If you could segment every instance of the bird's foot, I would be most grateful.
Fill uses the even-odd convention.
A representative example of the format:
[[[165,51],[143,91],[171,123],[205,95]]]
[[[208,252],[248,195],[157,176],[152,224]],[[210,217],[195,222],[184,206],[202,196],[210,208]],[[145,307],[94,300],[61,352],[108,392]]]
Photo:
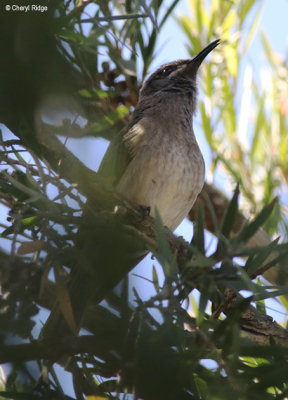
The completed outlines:
[[[143,218],[143,219],[149,216],[150,214],[151,208],[150,206],[142,205],[138,205],[138,208]]]

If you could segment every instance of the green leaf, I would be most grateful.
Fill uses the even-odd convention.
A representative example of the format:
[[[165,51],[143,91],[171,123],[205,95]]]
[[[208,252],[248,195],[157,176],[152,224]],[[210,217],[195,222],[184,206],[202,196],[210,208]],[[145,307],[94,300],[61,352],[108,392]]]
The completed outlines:
[[[158,276],[157,271],[154,265],[153,265],[152,269],[153,285],[156,292],[159,292],[160,289],[159,280]]]
[[[106,129],[110,128],[118,121],[122,119],[126,116],[128,112],[128,108],[125,106],[119,106],[117,109],[110,113],[106,115],[104,115],[104,117],[98,121],[91,124],[90,128],[95,134],[103,132]]]
[[[31,392],[27,393],[23,392],[5,391],[0,391],[0,396],[3,398],[7,398],[10,400],[14,399],[17,400],[42,400],[44,396],[40,396],[31,394]]]
[[[139,1],[143,8],[145,12],[149,17],[153,25],[155,30],[158,32],[158,27],[157,22],[152,12],[151,11],[151,7],[150,7],[146,4],[145,0],[139,0]]]
[[[260,2],[260,4],[253,21],[250,27],[247,37],[243,46],[243,51],[242,49],[241,53],[243,56],[247,51],[251,43],[254,38],[256,32],[259,26],[260,19],[261,15],[262,8],[262,4]],[[253,0],[254,3],[255,0]]]
[[[174,0],[170,6],[169,6],[162,19],[160,23],[159,24],[159,30],[160,30],[166,21],[169,16],[171,16],[172,13],[174,9],[179,2],[179,0]]]
[[[251,9],[254,5],[256,3],[260,4],[261,6],[261,2],[258,2],[258,0],[246,0],[240,3],[240,12],[238,11],[239,24],[241,28],[243,24],[247,19],[248,15]]]
[[[100,382],[99,388],[101,391],[106,392],[113,392],[115,391],[117,387],[117,382],[119,382],[115,379],[110,379],[105,381],[101,383]],[[108,400],[108,397],[96,397],[95,400],[107,399]],[[94,400],[94,396],[91,396],[91,400]],[[90,400],[88,397],[87,400]]]
[[[213,131],[211,125],[211,117],[210,119],[206,112],[204,103],[202,101],[200,104],[200,109],[202,121],[202,127],[203,127],[206,138],[209,144],[212,148],[213,150]]]
[[[89,90],[85,89],[82,89],[78,91],[78,93],[81,97],[86,98],[92,98],[93,95],[92,94]]]
[[[117,62],[118,65],[121,69],[125,75],[132,76],[136,77],[137,75],[136,61],[135,63],[132,59],[128,60],[121,59],[119,58]]]
[[[184,32],[192,46],[193,52],[192,50],[193,55],[197,50],[195,49],[200,49],[201,47],[201,43],[199,37],[195,36],[193,31],[193,22],[191,19],[184,15],[181,16],[177,18],[176,16],[176,20],[178,24]],[[191,53],[191,48],[189,48],[189,52]]]
[[[225,213],[225,215],[223,221],[221,230],[221,234],[225,237],[229,237],[232,230],[235,224],[238,212],[238,207],[239,197],[240,193],[239,184],[237,184],[232,198]]]
[[[197,0],[196,5],[196,13],[197,29],[198,35],[200,35],[202,31],[202,21],[203,23],[202,8],[204,12],[204,8],[201,7],[202,0]]]
[[[256,303],[256,310],[259,312],[263,313],[265,315],[267,314],[266,311],[265,301],[263,300],[257,300]],[[261,286],[261,281],[258,277],[257,281],[257,285],[260,286]]]
[[[197,253],[197,249],[194,247],[190,247],[192,250],[193,251],[193,255],[190,260],[186,263],[186,267],[190,268],[191,267],[195,267],[199,268],[206,267],[211,267],[215,265],[215,259],[212,257],[208,257],[199,253],[198,255]]]
[[[167,238],[165,228],[162,222],[159,212],[156,207],[155,214],[155,234],[157,241],[158,247],[157,251],[153,252],[156,257],[162,266],[164,270],[166,277],[170,278],[178,273],[178,269],[176,261],[176,254],[172,254]]]
[[[251,276],[253,274],[262,266],[263,266],[264,261],[268,258],[271,253],[277,249],[277,244],[279,240],[279,238],[277,238],[267,246],[265,247],[260,248],[257,254],[249,257],[245,265],[245,267],[247,274]]]
[[[236,243],[247,242],[258,230],[268,219],[273,211],[274,208],[276,203],[278,202],[278,198],[275,198],[274,200],[264,207],[258,215],[251,222],[244,226],[244,227],[237,236],[233,239],[234,243]]]
[[[252,138],[252,143],[251,147],[250,156],[251,163],[255,162],[255,156],[260,154],[264,152],[263,151],[261,147],[261,143],[260,139],[261,135],[261,130],[263,125],[266,121],[265,120],[264,105],[266,101],[265,97],[264,96],[259,98],[257,102],[257,117],[256,122],[254,125],[254,130]]]
[[[225,17],[224,21],[223,21],[221,29],[223,29],[222,30],[224,34],[226,30],[227,31],[231,30],[232,26],[235,25],[235,21],[238,16],[236,10],[232,8],[227,14]]]
[[[231,232],[232,231],[236,221],[238,213],[238,204],[240,191],[239,188],[239,183],[237,185],[232,198],[226,210],[221,229],[218,235],[218,243],[216,251],[216,255],[219,255],[226,251],[226,250],[229,245],[229,240]]]
[[[253,297],[256,301],[263,300],[271,298],[279,297],[280,296],[287,295],[288,293],[288,287],[282,287],[281,289],[275,290],[267,291],[260,293],[256,293]]]
[[[275,53],[264,32],[261,32],[261,38],[262,42],[266,55],[271,67],[274,69],[276,69],[277,62],[277,58]]]
[[[197,312],[196,322],[198,326],[201,326],[201,324],[204,320],[205,315],[205,311],[208,304],[209,298],[210,297],[208,291],[209,293],[208,287],[207,290],[203,290],[202,288],[199,303],[198,314]]]
[[[204,209],[202,204],[201,203],[197,205],[196,218],[196,220],[194,224],[194,231],[193,238],[191,242],[192,246],[196,247],[197,251],[198,252],[204,255],[205,253],[205,248],[204,227]]]
[[[38,225],[41,220],[41,218],[37,216],[33,216],[31,217],[25,218],[22,220],[21,220],[19,225],[17,225],[17,232],[19,233],[23,233],[26,229],[30,229]],[[9,235],[14,233],[16,228],[14,224],[3,231],[1,235],[3,237],[5,237]]]
[[[208,389],[207,382],[203,379],[195,374],[194,375],[194,380],[198,393],[199,398],[203,399],[204,400],[208,399]]]
[[[65,29],[62,29],[62,30],[58,32],[58,35],[69,40],[80,44],[83,43],[83,35],[80,34],[74,31]]]

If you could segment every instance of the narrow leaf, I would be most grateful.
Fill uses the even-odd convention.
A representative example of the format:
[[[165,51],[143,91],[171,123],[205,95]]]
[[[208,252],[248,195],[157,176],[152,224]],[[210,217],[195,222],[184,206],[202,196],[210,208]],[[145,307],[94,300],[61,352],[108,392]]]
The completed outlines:
[[[162,266],[167,277],[170,277],[178,272],[175,256],[171,251],[165,232],[164,226],[157,208],[156,207],[155,218],[155,233],[158,245],[158,249],[154,254]]]
[[[197,251],[202,254],[205,254],[205,250],[204,229],[204,210],[202,204],[200,203],[197,207],[196,217],[196,221],[194,224],[194,233],[193,238],[191,244],[196,247]]]
[[[35,241],[26,242],[22,243],[19,247],[17,253],[19,255],[24,255],[38,251],[42,250],[44,246],[44,242],[40,240],[33,240]]]
[[[237,184],[232,198],[230,202],[226,211],[224,219],[222,225],[221,232],[224,237],[229,237],[230,233],[234,226],[237,216],[238,210],[239,194],[240,196],[239,184]]]
[[[57,300],[58,300],[60,309],[65,319],[72,331],[76,333],[77,332],[77,328],[73,312],[71,300],[70,296],[58,266],[57,265],[54,269],[56,285],[55,284],[56,288]]]
[[[261,211],[254,219],[252,222],[248,223],[234,239],[235,243],[247,242],[258,230],[265,223],[272,213],[276,203],[278,202],[278,198],[276,197],[273,201],[264,207]]]

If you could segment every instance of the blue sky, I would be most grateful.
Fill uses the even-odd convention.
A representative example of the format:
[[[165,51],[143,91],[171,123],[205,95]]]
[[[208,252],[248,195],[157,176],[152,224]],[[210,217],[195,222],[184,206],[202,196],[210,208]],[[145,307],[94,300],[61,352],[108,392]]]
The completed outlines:
[[[262,0],[262,10],[259,29],[264,31],[270,40],[274,49],[280,53],[284,54],[285,50],[287,54],[288,36],[288,29],[287,25],[288,13],[288,0]],[[172,18],[168,20],[161,33],[158,42],[158,47],[161,51],[157,56],[152,65],[153,68],[158,66],[163,63],[179,58],[184,58],[188,56],[185,46],[187,39],[175,21]],[[256,34],[255,39],[248,56],[253,60],[260,60],[262,51],[261,50],[260,41]],[[175,11],[176,15],[184,14],[185,15],[191,15],[191,11],[188,4],[188,0],[182,0],[177,7]]]

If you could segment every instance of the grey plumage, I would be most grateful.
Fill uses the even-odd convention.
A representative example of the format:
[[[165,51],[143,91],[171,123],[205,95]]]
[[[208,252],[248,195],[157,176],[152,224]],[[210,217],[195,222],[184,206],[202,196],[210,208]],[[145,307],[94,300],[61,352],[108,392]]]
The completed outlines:
[[[113,184],[119,192],[134,203],[151,207],[151,216],[155,215],[156,206],[164,222],[172,231],[176,228],[189,212],[203,186],[205,172],[204,161],[195,137],[193,129],[193,117],[196,108],[197,100],[196,73],[202,61],[210,51],[218,45],[219,39],[209,45],[194,58],[186,60],[179,60],[162,66],[148,78],[141,89],[138,104],[127,127],[113,139],[100,166],[99,173]]]
[[[173,231],[189,212],[203,186],[205,169],[204,162],[193,131],[193,117],[196,107],[197,94],[196,81],[196,73],[205,56],[218,45],[219,40],[213,42],[192,59],[176,61],[162,66],[147,79],[140,92],[139,102],[132,115],[130,123],[112,140],[99,169],[99,174],[108,180],[121,194],[134,203],[151,207],[151,215],[154,217],[156,206],[165,224]],[[75,261],[76,267],[72,269],[68,286],[75,322],[75,328],[65,320],[58,307],[52,312],[42,332],[43,338],[71,331],[77,333],[81,326],[87,305],[92,301],[100,301],[123,277],[123,272],[130,270],[146,251],[142,243],[136,242],[141,248],[135,248],[135,242],[121,240],[120,232],[114,232],[115,237],[111,238],[112,232],[108,228],[108,237],[98,243],[93,236],[93,227],[86,230],[83,228],[79,230],[78,246],[79,254]],[[113,242],[113,251],[110,250]]]

